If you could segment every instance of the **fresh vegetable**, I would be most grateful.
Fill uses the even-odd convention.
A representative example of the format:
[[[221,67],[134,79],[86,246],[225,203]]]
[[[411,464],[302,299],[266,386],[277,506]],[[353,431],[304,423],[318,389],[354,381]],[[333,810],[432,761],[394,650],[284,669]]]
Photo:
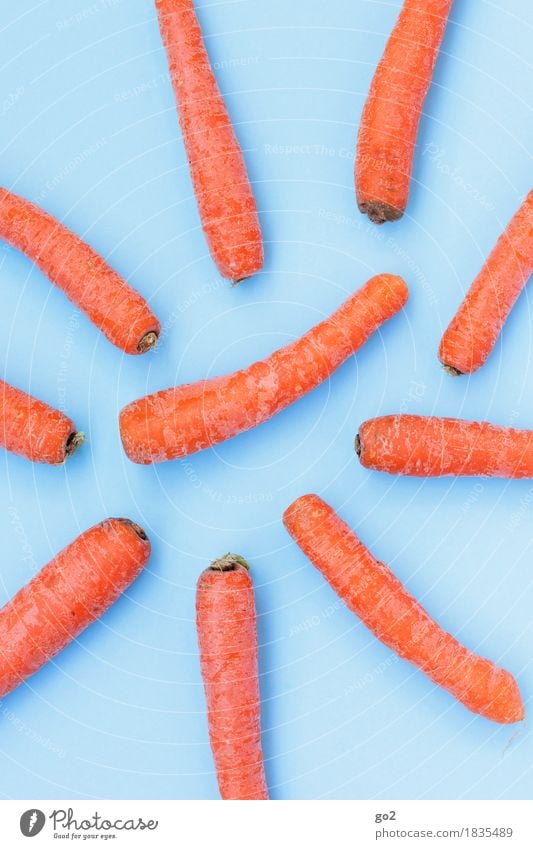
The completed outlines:
[[[466,421],[459,419],[400,414],[374,418],[363,423],[356,438],[356,451],[364,467],[393,474],[423,477],[442,476],[486,476],[508,478],[533,478],[533,431],[498,426],[485,422]]]
[[[142,296],[132,288],[89,246],[57,220],[34,204],[4,188],[0,188],[0,237],[28,256],[35,264],[104,334],[115,345],[130,355],[144,353],[156,344],[161,326]]]
[[[110,518],[86,531],[58,554],[0,610],[0,699],[5,696],[62,650],[111,606],[139,574],[146,563],[150,553],[150,544],[143,530],[128,519]]]
[[[512,308],[533,270],[533,189],[522,204],[499,239],[482,269],[472,284],[465,298],[442,338],[439,350],[439,358],[448,372],[453,375],[457,375],[474,372],[482,366],[491,353]]]
[[[228,554],[214,562],[200,576],[197,587],[196,606],[197,626],[202,674],[207,702],[209,734],[222,799],[241,800],[268,800],[261,744],[256,615],[253,587],[247,562],[238,555]]]
[[[125,452],[135,462],[145,464],[175,459],[217,444],[264,422],[327,379],[350,355],[357,351],[380,325],[399,311],[407,301],[408,289],[401,277],[383,274],[371,279],[330,317],[316,326],[298,340],[277,351],[265,360],[231,374],[161,391],[130,403],[120,414],[120,430]]]
[[[401,583],[387,566],[377,560],[333,509],[316,495],[305,495],[294,502],[284,514],[284,523],[292,537],[344,602],[376,637],[400,656],[415,665],[437,684],[445,689],[470,710],[498,723],[514,723],[524,718],[524,709],[517,683],[511,675],[490,661],[471,652],[437,624]]]
[[[32,461],[53,464],[62,464],[84,441],[83,433],[77,432],[72,421],[60,411],[33,397],[3,381],[0,381],[0,445],[9,451],[22,456]]]
[[[193,184],[202,224],[212,256],[222,276],[238,283],[259,271],[263,264],[263,245],[256,205],[247,173],[244,158],[210,64],[192,0],[155,0],[163,43],[167,54],[169,67]]]
[[[357,143],[355,170],[356,192],[359,209],[375,223],[379,224],[401,218],[407,206],[413,159],[420,118],[453,0],[404,0],[404,4],[373,78],[368,96],[362,114]]]

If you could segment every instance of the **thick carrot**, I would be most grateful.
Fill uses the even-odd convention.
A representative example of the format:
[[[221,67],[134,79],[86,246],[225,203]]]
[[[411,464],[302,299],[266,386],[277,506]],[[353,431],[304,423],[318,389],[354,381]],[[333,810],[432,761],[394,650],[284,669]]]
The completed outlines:
[[[83,533],[57,555],[0,610],[0,699],[6,695],[60,652],[86,628],[106,611],[140,573],[150,555],[150,544],[144,531],[130,520],[110,518]]]
[[[458,311],[455,315],[442,338],[439,349],[439,358],[448,372],[453,375],[472,373],[481,367],[491,353],[512,308],[533,270],[533,190],[531,190],[499,239],[482,269],[472,284]]]
[[[258,656],[255,605],[253,587],[247,562],[239,556],[229,554],[212,563],[200,576],[197,587],[196,612],[202,674],[207,704],[210,742],[215,764],[220,793],[223,799],[240,800],[261,800],[268,799],[261,744],[260,715],[260,696],[258,678]]]
[[[192,0],[155,0],[162,38],[167,55],[182,133],[202,224],[212,256],[222,276],[237,282],[249,277],[260,270],[263,264],[263,245],[256,205],[246,169],[244,158],[210,64]]]
[[[120,430],[125,452],[135,462],[145,464],[175,459],[217,444],[264,422],[327,379],[350,355],[357,351],[380,325],[399,311],[407,301],[408,289],[402,278],[384,274],[371,279],[330,317],[316,326],[297,341],[273,353],[270,357],[232,374],[161,391],[130,403],[120,413]]]
[[[57,220],[37,206],[4,188],[0,188],[0,237],[25,254],[102,332],[115,345],[130,355],[144,353],[156,344],[161,326],[145,300],[87,244]]]
[[[401,218],[407,206],[413,159],[420,118],[453,0],[404,0],[403,7],[375,72],[363,111],[358,135],[355,168],[356,195],[359,209],[375,223],[379,224]]]
[[[294,502],[284,514],[284,523],[292,537],[345,603],[377,638],[403,658],[419,668],[434,682],[445,689],[470,710],[495,722],[512,723],[524,719],[524,708],[519,690],[513,676],[490,661],[471,652],[437,624],[401,583],[387,566],[377,560],[333,509],[316,495],[305,495]]]
[[[458,419],[399,414],[374,418],[363,423],[356,438],[355,448],[362,465],[368,468],[392,474],[423,477],[444,476],[486,476],[508,478],[533,478],[533,431],[493,425],[486,422],[466,421]]]
[[[53,464],[62,464],[84,441],[83,433],[77,432],[72,421],[60,411],[33,397],[3,381],[0,381],[0,445],[10,452],[20,455],[32,461]]]

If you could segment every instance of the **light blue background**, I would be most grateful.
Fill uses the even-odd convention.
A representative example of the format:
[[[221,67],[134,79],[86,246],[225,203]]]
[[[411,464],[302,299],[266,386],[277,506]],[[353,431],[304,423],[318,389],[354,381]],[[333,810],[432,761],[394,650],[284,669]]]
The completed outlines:
[[[0,26],[0,181],[51,211],[92,244],[149,299],[165,328],[159,351],[141,358],[122,356],[18,252],[0,247],[2,370],[8,380],[66,410],[88,435],[88,445],[64,468],[47,468],[1,453],[2,604],[76,534],[108,515],[126,515],[145,525],[154,553],[144,574],[106,616],[49,665],[0,704],[0,795],[15,798],[93,797],[218,798],[207,735],[194,622],[195,581],[210,559],[232,549],[251,560],[258,601],[265,765],[273,798],[528,798],[533,790],[533,740],[528,720],[521,728],[499,727],[471,714],[377,642],[345,608],[288,537],[279,518],[287,505],[303,492],[319,491],[449,631],[516,674],[528,706],[533,693],[532,554],[533,489],[531,482],[396,479],[365,471],[354,456],[353,439],[360,422],[376,414],[403,411],[456,415],[532,427],[531,301],[524,292],[489,363],[473,379],[451,380],[439,367],[435,354],[442,331],[501,230],[530,186],[527,0],[463,0],[454,7],[422,121],[409,209],[402,222],[376,230],[355,209],[352,168],[355,135],[366,91],[401,3],[376,0],[206,2],[198,9],[213,63],[247,158],[264,228],[266,259],[264,272],[235,290],[219,279],[201,235],[152,0],[2,0]],[[411,290],[410,304],[325,385],[263,427],[185,461],[148,468],[133,466],[121,451],[116,416],[123,404],[148,391],[241,367],[293,339],[334,309],[370,276],[383,270],[403,274]]]

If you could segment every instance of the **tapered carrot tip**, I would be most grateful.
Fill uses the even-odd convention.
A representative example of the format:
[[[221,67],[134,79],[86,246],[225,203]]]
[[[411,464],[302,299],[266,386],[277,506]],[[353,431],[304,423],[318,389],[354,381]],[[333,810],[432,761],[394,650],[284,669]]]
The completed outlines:
[[[386,222],[390,222],[398,220],[403,216],[404,210],[394,207],[389,204],[379,201],[363,201],[358,203],[358,207],[361,213],[366,214],[373,223],[380,225]]]
[[[69,435],[67,441],[65,451],[65,459],[75,454],[79,447],[84,444],[85,440],[85,434],[81,432],[74,432]]]
[[[491,702],[484,715],[493,721],[504,724],[512,724],[521,721],[525,718],[525,709],[519,688],[517,682],[511,674],[504,670],[498,670],[498,672],[503,678],[498,687],[493,689],[496,695]]]
[[[154,347],[157,343],[159,335],[156,331],[150,331],[143,336],[139,342],[137,347],[140,354],[145,353]]]

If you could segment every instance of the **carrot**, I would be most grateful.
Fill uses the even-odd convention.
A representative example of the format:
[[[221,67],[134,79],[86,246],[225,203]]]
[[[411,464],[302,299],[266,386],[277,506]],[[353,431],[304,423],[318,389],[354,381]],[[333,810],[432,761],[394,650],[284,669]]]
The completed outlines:
[[[475,279],[462,303],[443,336],[439,348],[439,358],[448,372],[454,376],[474,372],[483,365],[493,349],[509,314],[522,289],[533,271],[533,190],[531,190],[499,239],[482,269]]]
[[[453,0],[406,0],[375,72],[363,111],[358,135],[355,168],[356,195],[359,209],[377,224],[401,218],[407,206],[413,159],[420,118]]]
[[[200,576],[197,587],[196,606],[197,627],[202,672],[208,711],[209,736],[216,769],[220,793],[223,799],[240,800],[268,800],[261,744],[260,719],[260,696],[258,678],[258,656],[254,593],[247,562],[238,555],[228,554],[214,562]]]
[[[445,476],[485,476],[507,478],[533,478],[533,431],[497,426],[486,422],[466,421],[458,419],[399,414],[375,418],[363,423],[356,438],[356,450],[363,466],[374,470],[396,474],[422,477]]]
[[[141,572],[150,555],[150,544],[144,531],[130,520],[110,518],[87,530],[58,554],[0,610],[0,699],[6,695],[60,652],[86,628],[106,611]]]
[[[305,495],[291,504],[284,515],[285,526],[292,537],[348,607],[380,641],[424,672],[430,679],[449,692],[468,709],[495,722],[512,723],[524,719],[524,708],[519,690],[513,676],[490,661],[471,652],[437,624],[384,563],[379,562],[331,507],[316,495]]]
[[[145,464],[175,459],[217,444],[264,422],[327,379],[350,355],[356,352],[379,326],[402,308],[408,297],[407,287],[402,278],[384,274],[371,279],[330,317],[314,327],[300,339],[273,353],[270,357],[232,374],[164,390],[132,402],[120,412],[120,428],[123,445],[128,456],[135,462]]]
[[[65,462],[66,458],[74,453],[84,440],[84,435],[76,430],[72,421],[61,412],[5,382],[0,380],[0,445],[9,451],[22,456],[32,461],[58,465]]]
[[[4,188],[0,188],[0,237],[25,254],[104,334],[114,344],[128,354],[142,354],[156,344],[160,326],[144,298],[124,281],[92,248],[57,220],[34,204]]]
[[[222,276],[238,282],[258,272],[263,264],[263,244],[256,206],[243,155],[209,61],[192,0],[155,0],[161,34],[167,55],[180,123],[201,220],[211,254]]]

